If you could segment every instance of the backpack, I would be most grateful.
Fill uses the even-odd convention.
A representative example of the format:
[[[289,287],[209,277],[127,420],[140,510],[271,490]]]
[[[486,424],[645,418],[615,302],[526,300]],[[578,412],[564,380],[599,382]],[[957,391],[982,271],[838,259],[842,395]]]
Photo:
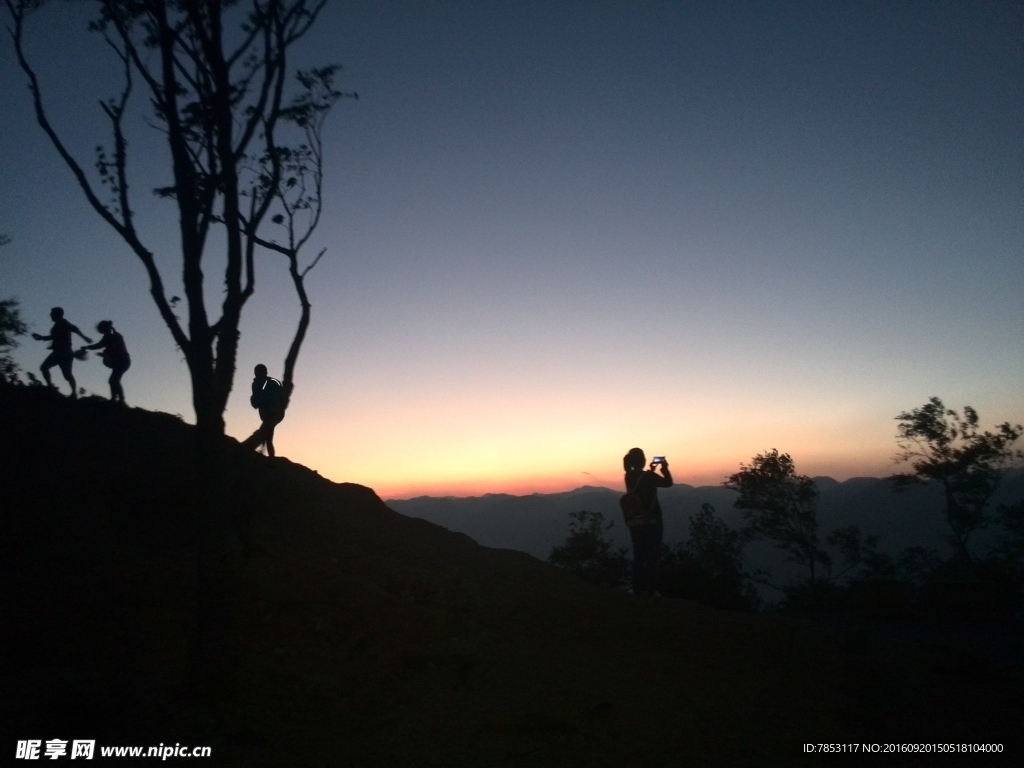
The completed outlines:
[[[644,476],[642,473],[633,489],[624,494],[620,499],[620,505],[626,526],[631,528],[637,526],[655,523],[653,512],[653,504],[646,502],[638,491]]]
[[[284,397],[284,389],[283,385],[279,380],[269,377],[267,377],[261,389],[253,395],[252,402],[253,407],[260,409],[272,409],[279,408],[283,405]]]
[[[129,357],[124,340],[120,333],[115,331],[106,347],[102,351],[102,361],[105,366],[109,368],[114,368],[116,364],[125,362]]]

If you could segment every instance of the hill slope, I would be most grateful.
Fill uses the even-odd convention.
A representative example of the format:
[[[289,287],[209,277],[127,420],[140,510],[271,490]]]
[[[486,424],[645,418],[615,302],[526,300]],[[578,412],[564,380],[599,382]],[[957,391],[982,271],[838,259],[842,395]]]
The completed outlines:
[[[0,388],[0,485],[4,634],[2,707],[5,750],[17,739],[96,739],[98,745],[209,745],[217,765],[470,766],[632,766],[811,764],[801,751],[805,742],[1011,741],[1024,713],[1019,668],[901,648],[858,634],[835,634],[779,617],[724,614],[681,601],[636,598],[592,588],[522,553],[482,548],[467,537],[393,512],[366,487],[328,482],[302,466],[243,452],[228,438],[223,476],[235,530],[230,622],[237,645],[237,690],[225,694],[213,714],[188,692],[188,658],[196,624],[199,473],[191,458],[192,428],[169,415],[117,408],[99,399],[72,402],[42,389]]]

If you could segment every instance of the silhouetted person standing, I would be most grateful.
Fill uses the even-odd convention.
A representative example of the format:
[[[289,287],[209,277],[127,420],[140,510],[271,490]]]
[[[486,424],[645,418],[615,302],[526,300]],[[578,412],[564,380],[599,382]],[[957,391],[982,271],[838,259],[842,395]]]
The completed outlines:
[[[256,448],[265,444],[268,456],[275,456],[273,438],[276,425],[283,420],[285,393],[283,385],[279,380],[269,377],[267,367],[262,364],[255,365],[250,402],[253,408],[257,408],[262,422],[260,427],[241,444],[247,448]]]
[[[663,527],[662,512],[657,494],[658,487],[671,487],[673,483],[667,462],[663,457],[651,462],[650,468],[645,470],[646,460],[644,452],[638,448],[633,448],[623,457],[626,491],[638,494],[644,508],[644,520],[629,526],[633,546],[632,585],[634,594],[654,594],[657,586],[657,568],[663,537]],[[656,473],[655,468],[660,468],[661,474]]]
[[[50,317],[54,324],[49,335],[45,336],[35,333],[31,334],[34,339],[42,341],[51,341],[50,348],[51,352],[43,362],[41,366],[41,371],[47,386],[53,386],[49,369],[57,365],[71,388],[71,398],[77,398],[77,385],[72,373],[72,366],[74,359],[74,353],[72,349],[72,333],[77,334],[87,342],[91,343],[92,339],[84,335],[79,329],[64,318],[64,310],[60,307],[53,307],[50,312]]]
[[[121,403],[125,401],[121,378],[131,365],[131,360],[122,335],[114,329],[112,321],[104,320],[97,324],[96,329],[102,336],[97,343],[82,347],[83,350],[102,350],[101,357],[104,365],[112,370],[109,380],[112,401]]]

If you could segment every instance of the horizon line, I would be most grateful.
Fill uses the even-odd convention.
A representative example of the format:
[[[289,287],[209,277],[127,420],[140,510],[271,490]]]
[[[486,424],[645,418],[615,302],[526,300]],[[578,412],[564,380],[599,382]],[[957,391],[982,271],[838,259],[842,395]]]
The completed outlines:
[[[492,496],[507,496],[517,498],[524,498],[534,496],[548,496],[569,494],[585,490],[601,490],[619,494],[622,490],[602,485],[593,485],[585,484],[563,491],[536,491],[525,493],[512,493],[505,491],[486,492],[461,495],[450,493],[419,493],[379,496],[383,501],[407,501],[424,498],[443,499],[477,499]],[[844,480],[839,480],[827,475],[817,475],[810,478],[815,481],[827,480],[841,485],[850,482],[863,479],[878,480],[886,480],[889,476],[882,477],[867,475],[852,476]],[[684,482],[675,482],[672,487],[684,486],[692,489],[721,488],[724,484],[696,485]]]

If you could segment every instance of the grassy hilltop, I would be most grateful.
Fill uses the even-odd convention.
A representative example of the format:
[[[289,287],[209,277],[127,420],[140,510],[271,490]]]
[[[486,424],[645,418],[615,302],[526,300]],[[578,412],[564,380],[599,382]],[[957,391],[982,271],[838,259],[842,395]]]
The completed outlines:
[[[391,511],[368,487],[328,482],[303,466],[242,451],[228,439],[223,477],[234,527],[230,625],[237,645],[236,688],[214,708],[199,703],[187,683],[197,604],[198,472],[191,455],[193,428],[166,414],[119,408],[95,397],[75,402],[40,388],[0,387],[0,544],[3,567],[3,750],[13,750],[15,739],[96,739],[98,745],[212,745],[212,764],[286,766],[622,766],[850,764],[850,757],[803,755],[805,742],[1002,742],[1010,752],[1024,717],[1024,689],[1020,667],[895,645],[860,633],[834,633],[790,618],[721,613],[684,601],[637,598],[592,587],[525,554],[481,547],[467,537]],[[935,759],[880,754],[877,764],[935,764]],[[968,757],[1003,762],[1007,754]]]

